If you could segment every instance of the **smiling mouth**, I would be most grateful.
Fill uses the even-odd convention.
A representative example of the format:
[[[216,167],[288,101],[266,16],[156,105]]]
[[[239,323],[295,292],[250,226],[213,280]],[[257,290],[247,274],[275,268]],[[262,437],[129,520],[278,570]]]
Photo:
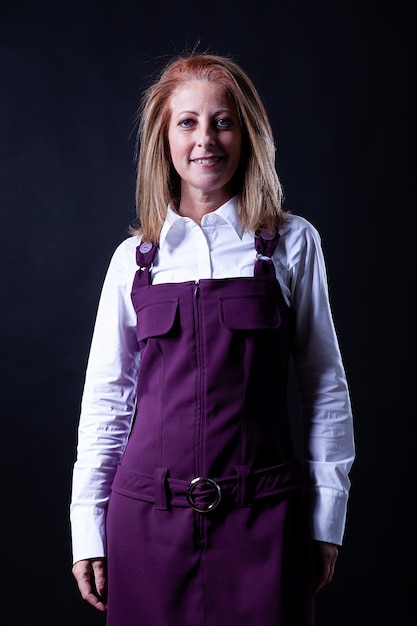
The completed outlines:
[[[214,164],[220,162],[222,157],[206,157],[208,158],[193,159],[193,162],[203,165],[209,165]]]

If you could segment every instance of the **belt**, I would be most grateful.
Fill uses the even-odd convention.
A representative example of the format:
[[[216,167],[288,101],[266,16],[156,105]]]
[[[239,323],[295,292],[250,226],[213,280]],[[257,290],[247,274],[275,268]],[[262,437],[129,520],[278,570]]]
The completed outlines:
[[[153,474],[135,472],[119,464],[112,485],[112,489],[115,493],[154,504],[157,509],[166,510],[172,507],[190,507],[200,513],[209,513],[216,509],[221,503],[231,506],[249,506],[252,502],[262,499],[280,495],[307,486],[307,481],[301,465],[297,460],[266,468],[252,470],[249,466],[235,466],[235,474],[229,476],[217,478],[198,476],[189,480],[172,479],[167,468],[156,468]]]

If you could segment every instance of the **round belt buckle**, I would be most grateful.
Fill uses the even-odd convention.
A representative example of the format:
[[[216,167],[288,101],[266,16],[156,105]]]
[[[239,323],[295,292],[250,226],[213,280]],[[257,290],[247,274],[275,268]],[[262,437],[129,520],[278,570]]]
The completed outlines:
[[[208,478],[198,477],[191,481],[187,488],[186,497],[189,504],[194,510],[200,513],[205,513],[210,512],[217,508],[221,500],[222,495],[220,486],[214,481]],[[211,487],[213,489],[214,493],[213,501],[203,507],[197,505],[194,499],[194,492],[197,486],[204,485]]]

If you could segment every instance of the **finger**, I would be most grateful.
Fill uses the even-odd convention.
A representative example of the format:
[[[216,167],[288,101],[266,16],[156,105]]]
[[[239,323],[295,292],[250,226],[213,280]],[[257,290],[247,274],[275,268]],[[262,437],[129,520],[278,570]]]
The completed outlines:
[[[92,575],[93,573],[91,564],[87,561],[80,561],[74,565],[72,571],[77,583],[82,598],[96,609],[103,612],[106,611],[106,606],[102,600],[98,598],[93,587],[92,580]]]
[[[98,598],[96,594],[92,591],[88,592],[85,596],[82,594],[83,599],[96,609],[102,612],[106,612],[107,608],[106,604],[101,600]]]
[[[326,545],[322,544],[318,544],[318,550],[316,556],[316,563],[317,571],[315,591],[316,593],[332,581],[334,574],[336,561],[338,554],[338,550],[333,546],[329,551]]]
[[[104,563],[101,559],[96,561],[92,561],[92,566],[93,570],[95,587],[98,595],[102,597],[102,598],[106,596],[107,587],[106,568]]]
[[[330,582],[332,581],[325,574],[318,579],[316,584],[315,591],[317,593]]]
[[[315,593],[317,593],[326,585],[322,576],[318,576],[316,580],[315,589]]]
[[[317,594],[324,586],[325,586],[330,583],[332,579],[332,575],[329,568],[324,568],[320,573],[316,583],[316,588],[315,590]]]

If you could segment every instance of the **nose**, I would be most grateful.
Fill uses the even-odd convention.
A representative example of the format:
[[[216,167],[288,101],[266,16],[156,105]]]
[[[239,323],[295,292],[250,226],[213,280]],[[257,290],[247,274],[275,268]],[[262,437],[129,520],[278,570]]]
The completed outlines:
[[[214,129],[210,123],[202,123],[199,127],[199,132],[198,136],[197,141],[198,146],[203,147],[207,147],[215,143],[214,134]]]

